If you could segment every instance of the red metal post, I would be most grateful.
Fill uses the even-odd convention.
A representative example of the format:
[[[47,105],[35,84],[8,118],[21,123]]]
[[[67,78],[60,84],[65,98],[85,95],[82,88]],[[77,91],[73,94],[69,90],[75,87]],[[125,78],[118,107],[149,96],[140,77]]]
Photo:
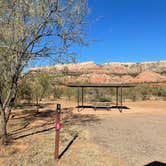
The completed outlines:
[[[60,127],[61,129],[60,124],[60,119],[61,105],[59,104],[57,104],[56,115],[56,121],[55,128],[56,132],[55,139],[55,146],[54,159],[57,160],[59,156],[59,148],[60,134]]]

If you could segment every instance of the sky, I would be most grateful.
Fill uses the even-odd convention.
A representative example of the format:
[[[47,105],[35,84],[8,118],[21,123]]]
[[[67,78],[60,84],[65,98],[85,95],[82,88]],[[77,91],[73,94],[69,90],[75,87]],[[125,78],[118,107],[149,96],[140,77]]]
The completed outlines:
[[[77,49],[78,56],[77,57],[77,61],[81,62],[86,61],[93,61],[99,64],[110,62],[132,62],[153,61],[166,60],[166,0],[89,0],[89,4],[91,11],[89,18],[92,22],[88,29],[88,35],[89,45],[85,47],[81,47]]]

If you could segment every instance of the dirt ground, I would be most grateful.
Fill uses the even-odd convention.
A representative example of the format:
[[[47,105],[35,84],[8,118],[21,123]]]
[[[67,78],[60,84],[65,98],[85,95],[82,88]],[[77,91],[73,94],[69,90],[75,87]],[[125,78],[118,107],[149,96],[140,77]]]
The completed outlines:
[[[138,166],[145,165],[154,161],[158,161],[166,163],[166,123],[165,119],[166,115],[166,101],[152,101],[132,102],[124,103],[131,109],[126,109],[121,113],[117,110],[99,110],[95,111],[91,109],[85,109],[79,112],[75,108],[75,102],[65,100],[61,101],[43,103],[39,114],[34,114],[34,110],[32,108],[26,107],[18,109],[12,114],[14,115],[9,125],[11,135],[14,139],[13,143],[4,148],[5,147],[0,147],[0,166],[7,165],[15,166],[19,165],[26,166],[33,165],[31,166],[43,165],[78,166]],[[63,111],[62,118],[61,143],[60,150],[61,153],[73,139],[73,138],[77,133],[78,136],[60,159],[58,163],[54,161],[53,157],[55,132],[54,128],[55,120],[55,107],[56,103],[62,104]]]
[[[95,123],[95,125],[89,127],[93,142],[97,144],[105,147],[107,152],[108,153],[122,161],[128,166],[138,166],[145,165],[152,162],[157,161],[161,162],[166,163],[166,119],[165,121],[166,115],[166,101],[143,101],[141,102],[124,103],[131,108],[122,112],[124,113],[119,113],[118,110],[106,111],[102,110],[96,111],[90,110],[83,110],[80,114],[97,114],[101,119],[99,123]]]

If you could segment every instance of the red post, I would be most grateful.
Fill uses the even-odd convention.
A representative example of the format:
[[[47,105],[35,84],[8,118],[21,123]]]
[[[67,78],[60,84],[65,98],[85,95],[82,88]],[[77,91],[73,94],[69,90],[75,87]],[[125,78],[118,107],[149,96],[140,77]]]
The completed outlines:
[[[61,129],[60,123],[60,119],[61,105],[59,104],[57,104],[56,115],[56,121],[55,128],[56,132],[55,137],[55,146],[54,159],[57,160],[59,156],[59,148],[60,134],[60,127]]]

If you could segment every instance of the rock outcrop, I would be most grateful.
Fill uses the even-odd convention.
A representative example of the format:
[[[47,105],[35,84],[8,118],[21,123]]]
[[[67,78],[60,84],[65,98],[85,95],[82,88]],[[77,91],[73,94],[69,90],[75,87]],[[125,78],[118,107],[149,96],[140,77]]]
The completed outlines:
[[[40,71],[42,71],[46,72],[55,76],[54,72],[55,73],[61,72],[64,73],[63,77],[67,77],[64,80],[68,82],[80,81],[96,83],[111,83],[120,82],[124,83],[131,82],[162,82],[166,81],[166,61],[149,62],[135,63],[134,62],[130,63],[123,63],[115,62],[98,65],[91,61],[89,62],[78,63],[72,64],[66,64],[58,65],[43,67],[32,68],[28,71],[34,73]]]

